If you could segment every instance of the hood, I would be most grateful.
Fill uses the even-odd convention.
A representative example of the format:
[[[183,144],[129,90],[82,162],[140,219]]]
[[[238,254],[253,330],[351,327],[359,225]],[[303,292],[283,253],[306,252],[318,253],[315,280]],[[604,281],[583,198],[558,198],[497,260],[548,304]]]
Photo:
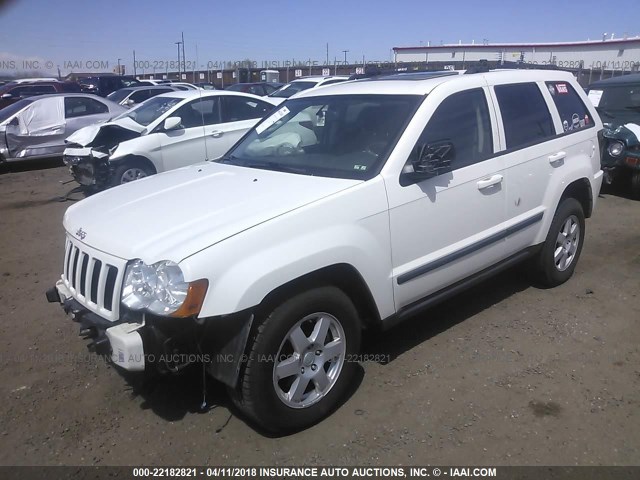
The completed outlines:
[[[66,144],[79,145],[83,147],[103,146],[110,148],[122,142],[139,136],[146,128],[128,117],[124,117],[115,121],[91,125],[78,130],[65,139]]]
[[[149,177],[102,192],[79,202],[68,209],[64,218],[64,228],[72,235],[81,228],[86,234],[84,242],[89,246],[124,259],[140,258],[148,264],[167,259],[178,262],[199,251],[276,217],[360,183],[356,180],[316,177],[212,163],[201,163]]]
[[[605,126],[604,136],[607,138],[623,141],[628,147],[634,146],[640,144],[640,125],[633,123],[627,123],[623,125],[607,123],[603,125]]]

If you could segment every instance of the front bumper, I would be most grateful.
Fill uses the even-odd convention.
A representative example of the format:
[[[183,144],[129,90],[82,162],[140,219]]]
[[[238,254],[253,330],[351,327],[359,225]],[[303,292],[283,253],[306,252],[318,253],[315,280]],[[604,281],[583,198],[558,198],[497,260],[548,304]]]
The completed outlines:
[[[70,315],[72,320],[80,324],[80,335],[90,340],[88,347],[90,351],[109,357],[114,364],[128,371],[145,371],[145,353],[142,338],[138,330],[144,327],[144,323],[110,322],[91,312],[74,300],[68,288],[64,284],[60,279],[53,288],[47,291],[46,295],[49,302],[59,302],[63,307],[66,313]]]
[[[63,161],[69,168],[70,173],[79,184],[85,187],[96,187],[101,188],[108,184],[110,175],[109,156],[101,152],[98,152],[90,148],[67,148],[64,153],[63,157]]]
[[[204,363],[210,375],[228,386],[235,387],[242,364],[246,361],[245,351],[254,316],[251,309],[224,316],[203,318],[178,318],[162,317],[121,310],[118,320],[109,321],[92,312],[75,300],[61,279],[45,293],[48,301],[61,304],[65,312],[71,316],[72,320],[80,324],[80,335],[91,342],[87,345],[90,351],[106,356],[116,366],[131,372],[154,371],[160,373],[176,373],[193,363]]]

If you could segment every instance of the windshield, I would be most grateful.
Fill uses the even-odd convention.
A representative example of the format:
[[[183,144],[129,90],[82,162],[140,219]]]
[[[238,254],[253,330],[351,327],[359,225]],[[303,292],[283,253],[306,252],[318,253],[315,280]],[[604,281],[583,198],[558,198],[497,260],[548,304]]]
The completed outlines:
[[[297,81],[286,85],[280,89],[273,93],[269,95],[270,97],[281,98],[288,98],[297,93],[301,91],[309,89],[314,87],[319,82],[311,81]]]
[[[106,98],[116,103],[120,103],[123,100],[130,94],[131,94],[132,90],[126,89],[122,89],[115,91],[108,95],[107,96]]]
[[[134,108],[116,117],[114,120],[116,120],[128,117],[143,126],[147,126],[184,99],[172,97],[157,96],[149,99],[143,102]]]
[[[366,180],[377,174],[424,96],[408,95],[340,95],[293,99],[259,124],[219,162],[242,166],[310,175]]]
[[[630,110],[640,111],[640,85],[622,85],[600,88],[594,88],[589,90],[589,97],[597,108],[606,112],[623,111],[627,112]]]
[[[5,121],[20,111],[28,105],[34,101],[31,99],[22,99],[0,110],[0,123]]]

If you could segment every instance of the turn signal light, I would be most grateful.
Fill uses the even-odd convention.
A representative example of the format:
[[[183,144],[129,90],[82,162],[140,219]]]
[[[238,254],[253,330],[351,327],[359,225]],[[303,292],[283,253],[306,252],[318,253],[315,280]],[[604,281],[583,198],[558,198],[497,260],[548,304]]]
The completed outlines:
[[[208,280],[204,279],[200,279],[189,284],[187,295],[183,303],[171,316],[174,317],[189,317],[198,315],[202,307],[208,287]]]

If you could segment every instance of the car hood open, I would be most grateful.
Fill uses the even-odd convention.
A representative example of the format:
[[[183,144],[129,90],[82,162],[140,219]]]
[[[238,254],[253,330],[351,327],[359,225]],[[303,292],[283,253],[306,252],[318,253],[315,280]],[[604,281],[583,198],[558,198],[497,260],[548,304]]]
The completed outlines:
[[[149,177],[102,192],[79,202],[68,209],[64,218],[65,229],[72,236],[81,229],[86,234],[84,241],[89,246],[124,259],[140,258],[148,264],[163,260],[179,261],[199,251],[276,217],[360,183],[362,181],[301,175],[212,163],[201,163]]]
[[[69,145],[78,145],[82,147],[103,147],[110,148],[124,141],[140,136],[146,128],[127,117],[121,119],[100,124],[90,125],[78,130],[64,140]]]

